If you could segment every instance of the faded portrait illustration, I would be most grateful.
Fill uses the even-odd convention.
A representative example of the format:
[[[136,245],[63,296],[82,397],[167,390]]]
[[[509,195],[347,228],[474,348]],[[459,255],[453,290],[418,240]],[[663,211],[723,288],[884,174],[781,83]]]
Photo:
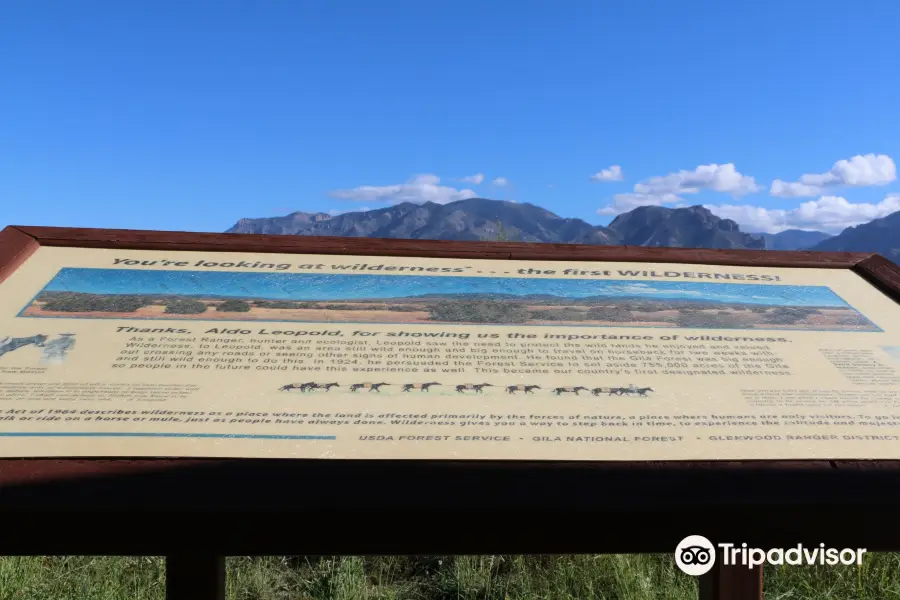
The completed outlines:
[[[55,338],[43,344],[42,349],[42,356],[40,362],[42,364],[57,364],[64,361],[68,353],[75,346],[75,334],[69,333],[62,333]]]

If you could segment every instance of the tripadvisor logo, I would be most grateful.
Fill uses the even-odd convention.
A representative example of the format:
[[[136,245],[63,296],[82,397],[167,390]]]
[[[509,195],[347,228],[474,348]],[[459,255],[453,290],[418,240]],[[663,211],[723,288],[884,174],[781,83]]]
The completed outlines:
[[[697,535],[692,535],[683,539],[678,545],[675,552],[676,565],[686,574],[694,576],[700,576],[710,571],[715,564],[716,554],[714,546],[707,538]]]
[[[699,576],[707,573],[714,567],[718,557],[723,566],[744,566],[752,568],[766,564],[773,565],[817,565],[828,566],[862,564],[863,556],[867,550],[863,548],[830,548],[820,543],[818,547],[807,548],[801,544],[788,548],[774,548],[767,550],[750,547],[746,544],[720,543],[715,546],[707,538],[697,535],[692,535],[683,539],[676,548],[675,561],[681,571],[692,576]]]

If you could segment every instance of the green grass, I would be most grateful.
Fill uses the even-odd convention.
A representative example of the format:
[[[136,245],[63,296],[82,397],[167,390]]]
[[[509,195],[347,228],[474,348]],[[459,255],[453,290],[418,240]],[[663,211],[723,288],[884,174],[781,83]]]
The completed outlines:
[[[673,600],[697,598],[696,580],[680,573],[670,555],[609,555],[552,557],[528,556],[325,558],[284,557],[230,558],[228,562],[228,598],[234,600],[563,600],[587,599],[608,600]],[[165,568],[161,558],[76,557],[0,557],[0,600],[164,600]],[[765,600],[881,600],[900,599],[900,554],[868,554],[862,567],[765,567]]]

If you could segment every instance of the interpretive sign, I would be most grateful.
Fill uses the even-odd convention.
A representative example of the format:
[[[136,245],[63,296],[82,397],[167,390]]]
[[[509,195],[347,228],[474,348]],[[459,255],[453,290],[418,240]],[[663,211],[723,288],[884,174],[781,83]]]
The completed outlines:
[[[900,459],[900,306],[850,269],[758,267],[653,263],[553,261],[105,249],[41,246],[0,284],[0,457],[117,456],[559,460],[582,461],[809,459]]]

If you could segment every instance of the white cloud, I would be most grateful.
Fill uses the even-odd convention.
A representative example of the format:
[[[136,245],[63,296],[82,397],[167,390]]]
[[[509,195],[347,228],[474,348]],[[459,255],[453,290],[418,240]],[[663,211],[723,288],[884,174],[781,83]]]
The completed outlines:
[[[815,196],[821,192],[822,188],[817,186],[813,186],[799,182],[787,182],[777,179],[771,184],[770,192],[771,196],[790,198]]]
[[[468,183],[478,185],[484,181],[485,177],[484,173],[478,173],[478,174],[467,176],[460,179],[460,181],[464,183]]]
[[[597,210],[597,213],[603,215],[614,215],[629,211],[640,206],[661,206],[681,202],[682,200],[679,196],[672,194],[657,195],[649,194],[626,193],[626,194],[616,194],[612,204]]]
[[[618,165],[613,165],[596,173],[590,177],[591,181],[607,182],[616,181],[621,181],[623,178],[622,168]]]
[[[706,207],[719,217],[731,219],[738,223],[744,231],[754,231],[775,233],[788,229],[818,230],[830,233],[838,233],[845,228],[867,222],[900,211],[900,193],[886,196],[880,203],[853,203],[840,196],[823,196],[815,200],[808,201],[793,209],[771,209],[750,205],[707,205]]]
[[[499,187],[503,187],[508,186],[510,182],[507,178],[503,177],[496,177],[491,183],[495,186]]]
[[[857,155],[847,160],[838,160],[828,172],[817,174],[803,174],[797,182],[786,182],[777,178],[771,185],[770,194],[779,197],[809,197],[817,195],[828,189],[844,186],[855,187],[885,185],[896,180],[896,167],[893,160],[888,155],[876,155],[871,153],[866,155]]]
[[[737,196],[758,191],[762,188],[757,185],[754,178],[744,175],[737,171],[733,163],[701,165],[691,172],[684,170],[664,176],[653,177],[634,186],[634,192],[640,194],[662,195],[667,194],[691,194],[706,190],[729,193]]]
[[[432,174],[422,174],[412,177],[407,183],[382,186],[361,186],[351,189],[337,190],[330,193],[330,197],[346,200],[369,202],[385,202],[393,204],[405,202],[419,203],[430,202],[444,204],[459,200],[477,197],[479,195],[470,189],[457,189],[452,187],[440,185],[440,178]]]
[[[659,206],[684,202],[681,194],[695,194],[701,191],[714,191],[739,196],[759,191],[763,188],[758,185],[753,177],[745,175],[737,171],[733,163],[700,165],[692,171],[683,170],[663,176],[652,177],[634,185],[632,193],[617,194],[612,204],[596,211],[600,214],[617,214],[641,206],[650,205]]]

